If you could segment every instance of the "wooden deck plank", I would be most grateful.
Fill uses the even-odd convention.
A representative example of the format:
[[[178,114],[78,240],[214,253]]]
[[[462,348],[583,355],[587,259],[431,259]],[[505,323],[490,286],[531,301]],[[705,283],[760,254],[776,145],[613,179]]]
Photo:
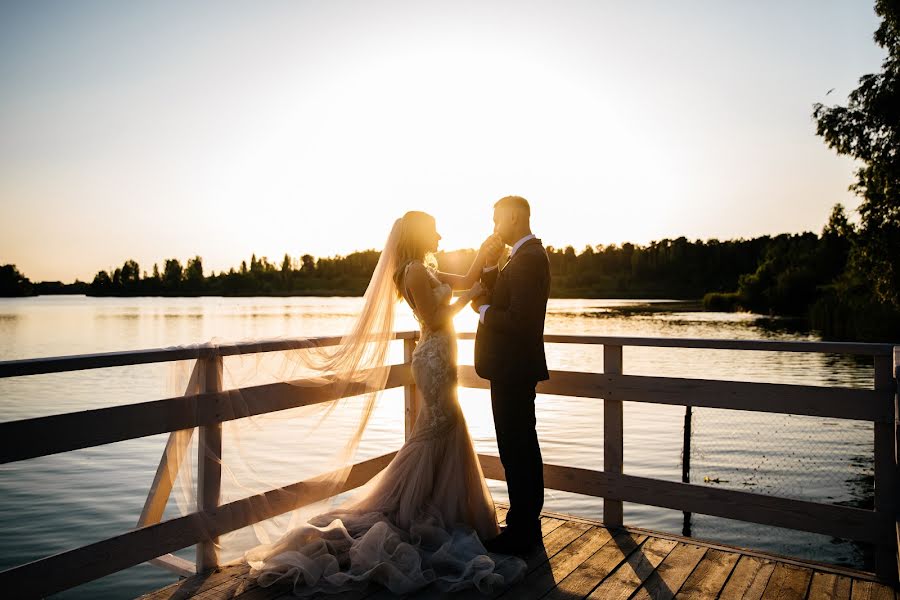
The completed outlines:
[[[804,600],[812,577],[812,570],[788,565],[781,563],[777,563],[769,580],[762,596],[763,600]]]
[[[597,599],[668,600],[672,599],[723,600],[898,600],[894,589],[873,580],[872,574],[766,555],[760,556],[752,551],[701,542],[668,534],[630,528],[607,529],[599,521],[557,514],[542,514],[543,546],[525,558],[527,566],[525,579],[512,587],[499,590],[491,596],[485,596],[472,589],[448,595],[430,587],[408,597],[412,600],[431,600],[448,597],[454,600],[484,600],[489,597],[516,600],[571,600],[587,597]],[[249,566],[239,563],[224,566],[211,573],[188,578],[141,597],[146,600],[287,600],[293,598],[289,584],[261,588],[249,576]],[[313,597],[331,600],[388,600],[396,597],[381,586],[372,585],[364,589],[335,595]],[[498,522],[505,518],[508,508],[501,504],[496,507]]]
[[[707,552],[707,548],[692,544],[679,543],[672,551],[649,578],[642,584],[633,597],[636,600],[670,600],[676,594]]]
[[[592,527],[555,555],[547,562],[537,568],[522,581],[503,592],[502,597],[514,600],[539,599],[555,587],[557,583],[567,576],[613,538],[608,529]]]
[[[544,534],[543,543],[542,547],[537,549],[527,556],[523,557],[528,565],[527,572],[529,573],[554,556],[570,543],[582,535],[591,527],[583,523],[563,522],[563,523]]]
[[[227,600],[273,600],[285,598],[296,598],[290,594],[290,591],[281,586],[274,586],[266,588],[254,586],[236,596],[226,596]]]
[[[714,541],[689,537],[674,533],[650,530],[644,528],[632,526],[626,526],[622,529],[633,533],[674,540],[683,543],[701,545],[707,548],[737,553],[742,556],[751,556],[767,561],[779,562],[804,568],[846,576],[855,579],[877,581],[876,576],[872,573],[844,566],[822,562],[811,559],[804,559],[736,546]],[[547,511],[543,511],[542,515],[583,522],[593,525],[604,526],[603,522],[596,519]]]
[[[775,567],[775,562],[773,561],[750,556],[742,555],[720,595],[720,600],[760,600]]]
[[[649,538],[636,550],[611,574],[598,586],[591,593],[587,598],[609,600],[627,600],[657,568],[677,545],[674,541],[657,538]]]
[[[894,590],[887,586],[871,581],[866,581],[854,580],[852,585],[851,600],[894,600],[895,594]]]
[[[196,597],[211,589],[228,583],[240,577],[249,571],[249,566],[245,564],[236,564],[221,567],[208,574],[197,575],[179,581],[151,593],[140,596],[140,600],[179,600],[183,598],[189,598]]]
[[[251,579],[245,575],[234,579],[227,584],[218,586],[196,597],[195,600],[227,600],[240,597],[250,591],[259,587],[255,580]],[[273,595],[277,590],[272,590]]]
[[[849,600],[852,584],[852,579],[831,573],[814,572],[807,596],[808,600]]]
[[[710,549],[689,576],[675,596],[679,599],[689,600],[700,600],[712,598],[716,598],[728,579],[741,555]]]
[[[580,565],[570,574],[561,580],[553,590],[545,596],[543,600],[569,600],[586,596],[624,561],[641,546],[648,536],[620,530],[613,535],[612,539],[594,554]]]

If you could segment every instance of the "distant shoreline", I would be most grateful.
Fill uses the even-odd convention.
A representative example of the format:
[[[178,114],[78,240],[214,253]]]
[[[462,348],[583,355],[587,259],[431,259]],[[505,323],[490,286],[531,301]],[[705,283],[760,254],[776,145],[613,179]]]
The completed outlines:
[[[363,294],[346,290],[312,290],[308,291],[257,293],[213,294],[203,293],[191,294],[187,293],[167,294],[105,294],[101,295],[91,294],[66,293],[36,294],[28,296],[13,296],[8,298],[69,297],[104,298],[255,298],[276,297],[280,298],[301,297],[363,297]],[[677,304],[685,310],[692,310],[703,311],[702,298],[680,298],[669,295],[639,294],[585,294],[568,293],[551,295],[550,299],[616,300],[642,300],[651,301],[655,304]]]

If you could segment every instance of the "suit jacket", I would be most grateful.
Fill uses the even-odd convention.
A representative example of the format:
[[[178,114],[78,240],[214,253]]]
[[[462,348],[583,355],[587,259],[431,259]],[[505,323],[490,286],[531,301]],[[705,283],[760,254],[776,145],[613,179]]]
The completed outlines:
[[[487,290],[489,307],[485,314],[484,323],[479,323],[476,335],[474,361],[476,371],[482,378],[495,381],[518,381],[535,383],[549,378],[543,343],[544,322],[550,283],[550,270],[549,259],[540,240],[535,237],[522,244],[504,268],[492,270],[482,274],[482,283]]]

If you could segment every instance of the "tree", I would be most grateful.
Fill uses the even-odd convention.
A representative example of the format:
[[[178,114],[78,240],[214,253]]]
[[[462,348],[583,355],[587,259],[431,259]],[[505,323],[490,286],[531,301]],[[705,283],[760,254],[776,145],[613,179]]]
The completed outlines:
[[[109,275],[106,271],[100,270],[95,276],[90,286],[90,291],[95,294],[98,294],[106,292],[112,287],[112,281]]]
[[[163,276],[163,283],[166,288],[173,289],[179,288],[182,280],[183,270],[182,266],[177,259],[167,259],[165,262]]]
[[[133,260],[130,259],[125,261],[121,269],[120,278],[121,283],[126,287],[136,285],[140,278],[140,272],[139,265]]]
[[[308,254],[304,254],[301,258],[301,271],[305,273],[310,274],[314,273],[316,268],[315,260],[313,256]]]
[[[888,52],[880,73],[864,75],[859,81],[859,86],[849,94],[847,106],[824,107],[820,102],[814,105],[814,117],[817,123],[817,135],[822,136],[826,144],[838,153],[858,159],[863,165],[855,172],[856,181],[850,188],[863,198],[859,211],[861,218],[860,235],[854,249],[854,263],[871,286],[876,299],[900,309],[900,266],[897,259],[900,254],[900,148],[900,4],[895,0],[875,0],[875,12],[883,19],[873,39]]]
[[[0,267],[0,297],[8,297],[29,296],[33,294],[32,282],[20,272],[14,264],[7,264]]]
[[[196,256],[188,260],[187,265],[184,275],[184,278],[190,289],[197,291],[203,286],[204,278],[202,260],[201,256]]]

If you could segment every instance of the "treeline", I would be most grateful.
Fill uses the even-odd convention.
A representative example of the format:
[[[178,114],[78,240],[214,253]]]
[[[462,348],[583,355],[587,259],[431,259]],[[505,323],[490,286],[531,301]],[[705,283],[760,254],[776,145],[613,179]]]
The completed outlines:
[[[632,243],[590,246],[577,253],[573,247],[547,249],[551,265],[553,297],[702,299],[706,310],[744,310],[765,314],[802,317],[826,336],[848,339],[900,339],[900,308],[878,298],[871,289],[872,276],[865,272],[863,263],[856,258],[864,244],[863,232],[849,221],[842,205],[836,205],[821,234],[807,233],[757,237],[752,239],[691,241],[683,237],[637,245]],[[172,258],[146,271],[135,260],[126,260],[120,268],[98,272],[90,284],[32,283],[12,265],[0,266],[0,295],[8,296],[59,293],[83,293],[94,296],[141,296],[362,295],[380,256],[374,249],[336,257],[316,258],[308,254],[298,257],[284,256],[279,265],[255,256],[228,271],[206,274],[201,256],[195,256],[184,263]],[[438,253],[439,269],[465,273],[474,257],[474,249]]]
[[[89,289],[89,284],[77,280],[73,283],[65,284],[59,281],[33,282],[18,270],[16,266],[12,264],[0,265],[0,297],[18,297],[53,294],[86,294]]]
[[[188,259],[184,265],[176,258],[165,260],[161,271],[155,263],[149,273],[141,270],[139,264],[133,260],[126,260],[122,266],[111,271],[99,271],[89,286],[88,296],[184,296],[215,295],[233,296],[266,295],[362,295],[379,257],[378,251],[368,250],[338,257],[316,259],[308,254],[295,259],[286,254],[278,266],[264,257],[257,258],[254,253],[249,262],[243,260],[240,267],[217,273],[205,274],[202,258],[198,256]]]
[[[733,292],[709,292],[704,297],[704,307],[710,310],[744,310],[766,314],[804,317],[811,327],[829,338],[895,341],[900,340],[900,305],[895,294],[880,294],[874,283],[883,279],[882,265],[865,260],[869,242],[864,230],[849,222],[843,207],[839,203],[834,209],[820,237],[810,233],[773,238],[765,247],[754,270],[740,276]]]
[[[760,257],[773,238],[767,236],[748,240],[688,240],[684,237],[655,241],[645,246],[632,244],[587,246],[578,254],[571,245],[563,249],[547,247],[551,265],[551,295],[555,297],[613,298],[700,298],[709,291],[734,290],[740,276],[754,269]]]
[[[717,241],[688,241],[684,236],[671,241],[667,239],[644,246],[632,244],[587,247],[579,253],[571,246],[559,249],[548,246],[552,276],[551,296],[559,297],[701,298],[706,292],[733,290],[742,274],[752,272],[767,248],[776,240],[800,236],[783,235],[775,238],[764,237],[747,240]],[[380,256],[374,249],[341,256],[317,259],[309,254],[296,258],[285,255],[279,264],[255,256],[226,272],[205,274],[202,258],[196,255],[183,265],[178,259],[165,260],[161,270],[156,263],[149,272],[143,271],[135,261],[129,260],[115,270],[98,272],[89,286],[87,294],[98,296],[171,295],[362,295]],[[437,253],[439,269],[460,273],[468,269],[475,255],[474,249]],[[817,240],[814,234],[804,234]]]

